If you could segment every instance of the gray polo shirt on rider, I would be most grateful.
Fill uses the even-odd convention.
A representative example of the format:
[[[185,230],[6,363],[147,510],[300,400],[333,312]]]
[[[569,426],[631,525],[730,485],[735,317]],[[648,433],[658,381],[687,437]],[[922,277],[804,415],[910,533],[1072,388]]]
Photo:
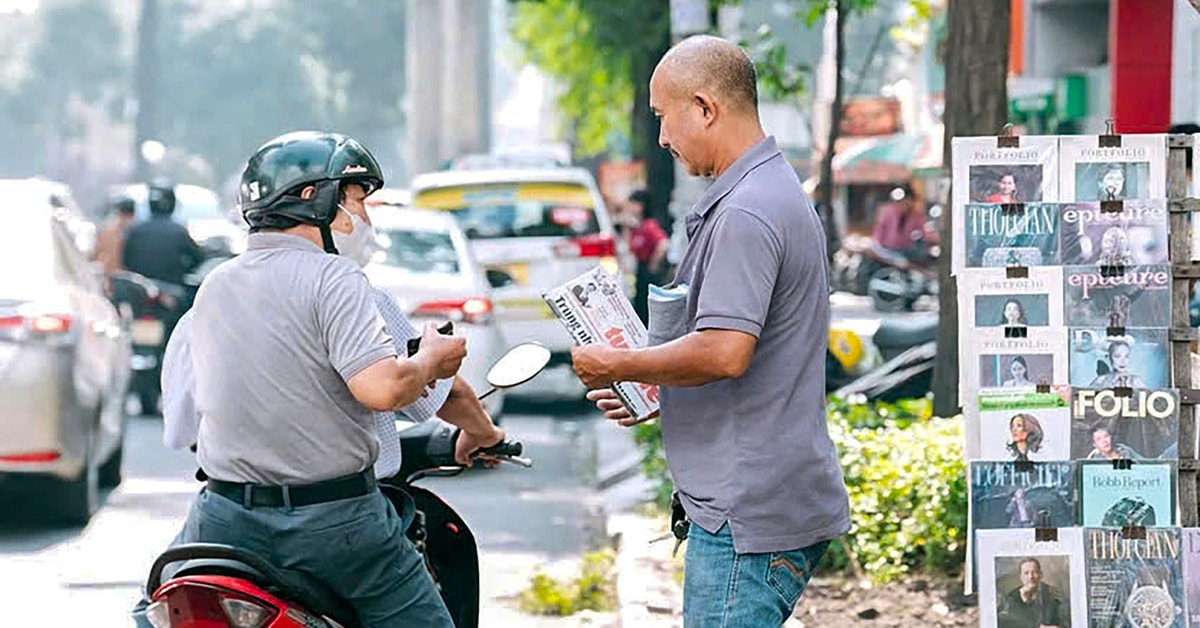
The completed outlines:
[[[735,330],[755,336],[758,342],[747,371],[740,377],[696,387],[661,388],[662,427],[666,456],[681,500],[694,523],[713,533],[728,521],[738,553],[761,553],[796,549],[839,536],[850,528],[848,499],[838,458],[826,425],[824,368],[830,315],[824,239],[821,223],[797,176],[770,137],[748,150],[709,187],[687,218],[689,244],[677,271],[676,284],[687,283],[686,331],[713,329]]]
[[[205,280],[194,302],[192,327],[197,409],[202,417],[198,435],[198,458],[201,468],[214,479],[274,485],[309,484],[370,469],[378,456],[373,413],[353,397],[345,382],[370,364],[397,355],[377,308],[370,285],[358,265],[347,258],[328,254],[306,238],[280,233],[250,234],[247,252],[215,269]]]

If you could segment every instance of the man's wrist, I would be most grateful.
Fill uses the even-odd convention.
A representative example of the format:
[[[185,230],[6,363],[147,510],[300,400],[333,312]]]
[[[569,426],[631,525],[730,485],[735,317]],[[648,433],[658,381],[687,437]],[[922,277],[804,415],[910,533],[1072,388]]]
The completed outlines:
[[[434,365],[428,352],[419,352],[407,359],[416,369],[417,376],[422,386],[425,386],[436,379]]]

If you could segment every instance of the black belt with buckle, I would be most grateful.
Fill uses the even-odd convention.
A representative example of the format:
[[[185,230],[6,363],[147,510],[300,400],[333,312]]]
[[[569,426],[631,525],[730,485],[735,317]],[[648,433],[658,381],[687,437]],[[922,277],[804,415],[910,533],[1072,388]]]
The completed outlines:
[[[221,496],[249,507],[298,507],[347,499],[366,495],[378,488],[371,468],[348,476],[306,485],[282,486],[269,486],[246,483],[230,482],[208,478],[207,483],[208,490]]]

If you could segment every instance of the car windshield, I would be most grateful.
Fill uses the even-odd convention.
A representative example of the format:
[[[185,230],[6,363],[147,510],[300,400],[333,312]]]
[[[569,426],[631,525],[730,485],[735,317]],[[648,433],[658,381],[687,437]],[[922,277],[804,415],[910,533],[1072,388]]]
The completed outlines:
[[[377,228],[377,242],[382,250],[375,258],[375,262],[419,274],[458,274],[460,270],[459,256],[449,232],[440,231]]]
[[[419,206],[451,212],[469,239],[491,239],[525,237],[575,237],[599,232],[599,226],[588,189],[582,185],[566,184],[521,184],[504,186],[475,186],[429,190],[419,194],[413,203]]]

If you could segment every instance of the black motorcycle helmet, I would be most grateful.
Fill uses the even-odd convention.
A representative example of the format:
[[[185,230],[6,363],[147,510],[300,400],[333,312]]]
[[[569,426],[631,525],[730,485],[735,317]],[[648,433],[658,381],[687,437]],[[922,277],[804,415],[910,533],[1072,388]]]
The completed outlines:
[[[369,151],[354,139],[338,134],[306,131],[286,134],[271,140],[258,149],[248,162],[243,172],[239,194],[239,202],[242,213],[252,232],[264,229],[287,229],[303,223],[320,227],[325,251],[337,254],[329,227],[335,218],[343,184],[356,183],[364,186],[368,194],[384,186],[384,180],[380,167]],[[314,186],[317,193],[310,199],[302,199],[299,194],[306,186]]]
[[[176,197],[173,185],[163,182],[148,183],[147,190],[147,202],[151,215],[169,216],[174,212],[176,205]]]

